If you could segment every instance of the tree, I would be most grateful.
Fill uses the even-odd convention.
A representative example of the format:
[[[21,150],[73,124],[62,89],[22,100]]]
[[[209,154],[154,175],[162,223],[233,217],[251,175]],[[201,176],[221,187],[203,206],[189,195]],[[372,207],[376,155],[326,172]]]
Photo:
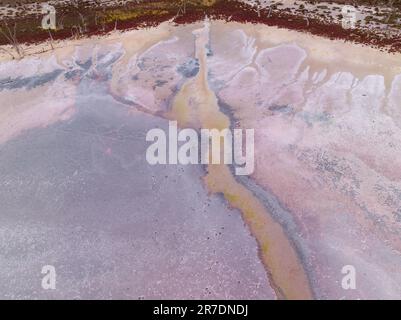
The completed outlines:
[[[23,50],[17,39],[17,25],[15,22],[14,25],[13,30],[10,29],[6,21],[3,23],[5,31],[2,26],[0,29],[0,32],[6,39],[12,47],[16,53],[17,54],[17,58],[21,58],[25,55],[24,54]],[[1,49],[6,52],[12,56],[14,58],[15,58],[13,54],[9,51],[4,48]]]

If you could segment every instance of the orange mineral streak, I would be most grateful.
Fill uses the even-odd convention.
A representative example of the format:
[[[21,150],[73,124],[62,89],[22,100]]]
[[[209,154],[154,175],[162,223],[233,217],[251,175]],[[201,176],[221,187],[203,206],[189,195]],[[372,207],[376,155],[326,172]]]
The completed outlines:
[[[259,200],[247,189],[235,179],[228,166],[221,164],[217,165],[208,165],[208,172],[204,178],[205,183],[210,192],[223,194],[231,207],[239,210],[252,235],[257,241],[259,248],[259,253],[269,277],[270,283],[279,299],[312,299],[313,297],[307,276],[300,260],[295,250],[280,224],[274,221],[270,214]],[[196,53],[200,66],[200,70],[197,76],[183,85],[180,91],[176,96],[171,110],[167,116],[170,120],[177,120],[179,127],[205,128],[210,129],[215,128],[221,130],[230,127],[230,119],[220,111],[215,93],[209,88],[207,77],[206,45],[209,41],[209,23],[205,22],[205,27],[193,32],[196,38]]]

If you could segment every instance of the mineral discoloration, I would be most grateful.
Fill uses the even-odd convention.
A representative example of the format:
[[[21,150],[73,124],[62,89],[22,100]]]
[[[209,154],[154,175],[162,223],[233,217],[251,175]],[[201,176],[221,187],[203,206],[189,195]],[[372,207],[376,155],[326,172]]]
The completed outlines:
[[[147,31],[137,30],[91,42],[81,41],[53,53],[0,64],[1,100],[5,102],[0,111],[1,238],[6,258],[1,260],[5,297],[47,297],[45,292],[35,295],[34,270],[52,262],[60,267],[62,289],[51,297],[192,298],[401,298],[400,250],[401,164],[399,159],[401,135],[400,124],[401,57],[356,45],[268,27],[213,21],[207,37],[202,24],[182,26],[162,25]],[[145,137],[147,129],[167,126],[167,120],[177,120],[181,127],[255,128],[256,169],[252,177],[235,179],[228,167],[149,166],[145,161]],[[357,290],[345,291],[341,288],[341,268],[345,265],[354,265],[358,275]],[[29,79],[16,86],[12,79]],[[14,286],[8,285],[7,279],[13,279]]]

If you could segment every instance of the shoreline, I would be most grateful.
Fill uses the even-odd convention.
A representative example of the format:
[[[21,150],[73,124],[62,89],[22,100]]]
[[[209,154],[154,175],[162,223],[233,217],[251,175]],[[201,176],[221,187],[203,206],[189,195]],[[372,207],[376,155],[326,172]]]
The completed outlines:
[[[256,36],[256,40],[261,44],[265,45],[269,43],[273,45],[288,43],[296,43],[308,48],[311,55],[319,60],[332,63],[340,59],[357,67],[365,72],[362,73],[368,74],[372,72],[383,73],[383,69],[389,74],[393,76],[401,73],[401,52],[396,52],[390,53],[366,44],[343,41],[339,39],[329,39],[323,36],[315,35],[296,30],[287,29],[274,26],[268,26],[264,24],[245,24],[240,22],[221,20],[210,20],[212,24],[222,27],[232,25],[243,28]],[[93,35],[76,39],[63,39],[55,41],[52,48],[48,41],[29,44],[27,44],[22,47],[25,52],[24,58],[28,57],[32,58],[38,56],[43,57],[55,55],[59,61],[61,56],[65,56],[73,53],[73,50],[77,47],[98,42],[115,43],[129,41],[131,37],[138,37],[145,42],[141,44],[136,44],[132,50],[124,46],[126,50],[135,51],[137,47],[146,47],[146,43],[145,39],[149,39],[154,36],[159,37],[163,37],[183,27],[191,25],[202,24],[202,21],[197,21],[190,24],[178,24],[170,20],[155,26],[139,29],[116,30],[103,35]],[[22,59],[13,59],[5,51],[0,51],[0,62],[13,61]],[[62,51],[67,49],[68,53]],[[335,65],[335,70],[339,67]]]
[[[31,17],[17,17],[6,19],[7,26],[1,25],[4,33],[12,26],[16,26],[16,37],[23,53],[21,55],[13,52],[13,48],[4,35],[0,35],[0,57],[4,55],[12,56],[16,59],[25,56],[25,50],[29,56],[30,47],[37,45],[44,47],[50,50],[62,40],[77,41],[94,37],[106,37],[116,32],[122,32],[132,30],[146,30],[167,22],[177,25],[184,25],[202,22],[206,16],[211,20],[215,21],[236,22],[244,24],[263,25],[296,31],[315,36],[320,36],[332,40],[337,40],[365,45],[383,51],[394,53],[401,52],[401,30],[391,29],[381,30],[382,27],[345,29],[341,26],[341,20],[331,18],[325,19],[320,17],[320,12],[310,17],[309,14],[315,10],[305,11],[302,1],[299,7],[292,11],[287,8],[281,8],[281,2],[272,6],[256,8],[246,1],[231,0],[227,1],[214,1],[209,5],[190,5],[183,11],[177,11],[177,4],[172,3],[166,4],[162,1],[157,2],[158,7],[151,1],[144,1],[136,6],[126,7],[113,6],[103,7],[102,16],[98,15],[98,11],[85,5],[85,1],[77,7],[70,5],[65,5],[57,9],[63,20],[62,25],[54,31],[40,29],[41,20],[43,15],[37,14]],[[77,15],[86,17],[77,22]],[[64,21],[70,19],[68,26]],[[325,7],[317,5],[316,9]]]

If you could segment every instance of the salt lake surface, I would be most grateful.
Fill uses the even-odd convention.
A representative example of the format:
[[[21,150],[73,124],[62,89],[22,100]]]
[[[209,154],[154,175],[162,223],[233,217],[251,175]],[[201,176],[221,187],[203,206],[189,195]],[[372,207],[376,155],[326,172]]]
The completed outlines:
[[[401,60],[399,55],[391,55],[368,48],[263,26],[217,22],[176,27],[166,23],[154,29],[132,31],[103,38],[68,43],[52,52],[16,61],[2,61],[0,67],[0,298],[262,298],[330,298],[334,299],[401,298],[401,158],[401,129]],[[150,166],[146,161],[146,132],[154,127],[167,128],[169,120],[176,120],[192,127],[215,125],[255,129],[256,170],[251,177],[231,177],[229,168],[197,166]],[[41,286],[41,267],[54,264],[57,271],[57,290],[44,291]],[[358,284],[355,290],[343,290],[341,269],[347,265],[355,266]]]

